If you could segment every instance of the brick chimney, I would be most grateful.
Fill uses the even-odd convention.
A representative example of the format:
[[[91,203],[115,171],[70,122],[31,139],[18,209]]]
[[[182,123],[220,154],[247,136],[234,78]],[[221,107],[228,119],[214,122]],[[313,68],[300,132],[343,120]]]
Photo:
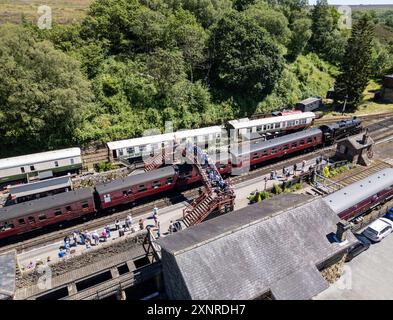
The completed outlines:
[[[341,221],[337,223],[337,229],[336,236],[339,242],[342,242],[346,240],[347,233],[350,228],[350,224],[346,221],[345,220],[341,220]]]
[[[369,135],[368,134],[368,128],[367,128],[363,136],[361,144],[362,143],[364,145],[367,143]]]

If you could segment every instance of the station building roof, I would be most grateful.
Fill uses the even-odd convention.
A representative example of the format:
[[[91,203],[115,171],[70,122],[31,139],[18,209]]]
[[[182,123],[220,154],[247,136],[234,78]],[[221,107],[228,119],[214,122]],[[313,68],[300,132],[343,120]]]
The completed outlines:
[[[5,300],[12,299],[14,295],[15,291],[15,285],[16,263],[16,251],[10,251],[0,255],[0,300]]]
[[[19,185],[9,187],[9,192],[12,196],[16,197],[20,197],[46,192],[53,190],[70,187],[71,185],[71,179],[69,176],[60,177],[51,179],[44,180],[37,182]]]
[[[329,235],[336,232],[338,217],[321,198],[315,199],[305,195],[283,194],[271,199],[207,221],[160,240],[163,270],[167,294],[170,299],[207,299],[218,300],[256,299],[270,291],[276,299],[309,299],[326,289],[328,285],[317,269],[329,260],[344,253],[346,249],[356,241],[350,232],[344,245],[329,240]]]

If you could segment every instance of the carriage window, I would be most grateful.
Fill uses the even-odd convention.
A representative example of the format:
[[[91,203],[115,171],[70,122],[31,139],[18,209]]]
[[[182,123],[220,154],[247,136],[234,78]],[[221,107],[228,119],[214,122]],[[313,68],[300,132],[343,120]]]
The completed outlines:
[[[313,139],[311,138],[313,137],[311,137],[307,139],[307,143],[311,143]]]
[[[274,127],[276,128],[274,129],[280,128],[280,123],[276,123]]]
[[[22,225],[26,224],[25,220],[23,219],[25,218],[22,218],[18,220],[18,222],[21,226]]]
[[[58,161],[55,161],[54,163],[55,167],[58,167],[59,165]]]
[[[283,150],[288,150],[289,149],[289,145],[285,145],[283,148]]]
[[[304,140],[300,140],[300,145],[304,145],[305,143],[305,141]]]
[[[123,156],[124,154],[123,149],[119,149],[118,152],[119,150],[119,156]]]
[[[262,131],[262,126],[257,126],[256,129],[257,133],[258,132]]]
[[[130,154],[134,154],[135,152],[135,148],[133,147],[129,147],[131,148],[127,148],[127,153]]]
[[[31,223],[35,223],[35,218],[31,216],[28,217],[28,222]]]
[[[107,203],[111,202],[111,198],[110,194],[105,194],[104,197],[104,202]]]
[[[30,168],[31,171],[35,171],[35,169],[34,165],[31,165]]]
[[[273,148],[272,150],[271,148],[271,154],[276,154],[277,152],[277,148]]]
[[[70,159],[71,166],[72,165],[74,164],[74,159]]]
[[[253,158],[254,160],[258,158],[259,157],[258,153],[254,153],[253,156]]]
[[[87,202],[83,202],[85,203],[82,203],[82,208],[84,208],[84,209],[89,207],[89,204]]]
[[[41,221],[46,219],[47,218],[45,214],[42,214],[38,216],[38,219]]]
[[[268,151],[267,150],[263,150],[262,152],[262,156],[266,156],[268,153]]]
[[[292,143],[291,147],[294,148],[298,147],[297,146],[297,143],[295,142],[293,143]]]
[[[154,189],[155,188],[158,188],[160,185],[161,187],[161,185],[160,181],[153,181],[152,185]]]
[[[172,184],[173,183],[173,179],[174,178],[171,177],[167,178],[166,183],[168,184]]]
[[[138,186],[138,191],[141,192],[148,190],[147,189],[144,184]]]
[[[72,210],[71,206],[67,206],[66,209],[66,211],[72,211]],[[61,212],[60,213],[61,215]],[[56,216],[56,213],[55,214]]]
[[[146,151],[146,145],[143,145],[139,146],[139,148],[141,152]]]
[[[128,193],[125,189],[123,192],[123,196],[127,196],[128,194]]]
[[[25,173],[25,169],[26,168],[22,167],[20,168],[22,173]]]
[[[14,229],[12,228],[14,228],[14,224],[5,222],[4,225],[4,230]]]

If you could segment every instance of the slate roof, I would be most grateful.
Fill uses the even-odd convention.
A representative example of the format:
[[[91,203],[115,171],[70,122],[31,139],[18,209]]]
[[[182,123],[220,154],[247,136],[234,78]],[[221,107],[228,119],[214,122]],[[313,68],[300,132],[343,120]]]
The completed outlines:
[[[0,300],[4,300],[12,298],[15,292],[15,283],[16,261],[16,251],[11,251],[0,255]]]
[[[36,213],[50,209],[66,205],[71,204],[78,201],[86,200],[92,197],[92,189],[88,188],[79,189],[72,191],[61,193],[51,196],[49,196],[35,200],[30,201],[12,205],[0,208],[0,221],[5,221],[11,219],[17,218],[29,214]]]
[[[133,175],[129,176],[106,183],[101,184],[96,186],[96,190],[98,194],[108,193],[114,191],[126,189],[132,186],[143,184],[147,182],[151,182],[157,180],[167,177],[175,177],[175,169],[171,166],[167,166],[162,168],[142,173],[137,175]]]
[[[163,271],[167,294],[170,299],[215,299],[229,300],[257,298],[270,290],[277,299],[310,299],[328,286],[316,268],[327,260],[340,254],[356,241],[352,234],[348,234],[348,242],[344,245],[330,242],[328,235],[336,231],[336,225],[339,220],[337,216],[321,198],[315,199],[305,195],[283,194],[274,198],[219,217],[182,231],[159,241],[161,247]]]
[[[10,187],[9,192],[12,196],[19,197],[40,193],[58,189],[62,188],[71,187],[71,180],[69,176],[65,176],[57,178],[44,180],[38,182],[19,185]]]

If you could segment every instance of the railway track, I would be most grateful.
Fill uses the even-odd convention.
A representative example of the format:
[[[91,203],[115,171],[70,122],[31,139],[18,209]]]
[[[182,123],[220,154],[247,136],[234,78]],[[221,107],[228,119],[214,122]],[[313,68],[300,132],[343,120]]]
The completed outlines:
[[[87,221],[81,224],[76,225],[60,230],[20,242],[12,244],[6,245],[0,248],[0,253],[15,249],[20,252],[32,249],[48,243],[61,240],[75,229],[86,230],[97,229],[113,222],[116,216],[123,220],[129,213],[136,219],[150,211],[156,206],[162,208],[187,200],[190,201],[198,194],[197,187],[186,191],[182,194],[172,196],[159,199],[130,208],[120,212],[115,212],[108,215],[98,217]],[[273,170],[280,170],[285,167],[298,163],[304,160],[310,160],[320,155],[333,156],[336,145],[332,145],[306,154],[302,154],[294,157],[290,157],[281,161],[259,167],[243,175],[229,178],[233,185],[238,184],[245,181],[250,180],[269,173]],[[374,141],[376,142],[392,135],[386,128],[388,124],[393,125],[393,118],[390,118],[393,113],[384,113],[390,117],[386,119],[381,120],[382,125],[372,124],[368,132],[376,134],[381,131],[383,133],[375,136]],[[372,120],[370,115],[366,120]],[[373,114],[373,118],[378,119]],[[379,118],[383,115],[379,114]]]

